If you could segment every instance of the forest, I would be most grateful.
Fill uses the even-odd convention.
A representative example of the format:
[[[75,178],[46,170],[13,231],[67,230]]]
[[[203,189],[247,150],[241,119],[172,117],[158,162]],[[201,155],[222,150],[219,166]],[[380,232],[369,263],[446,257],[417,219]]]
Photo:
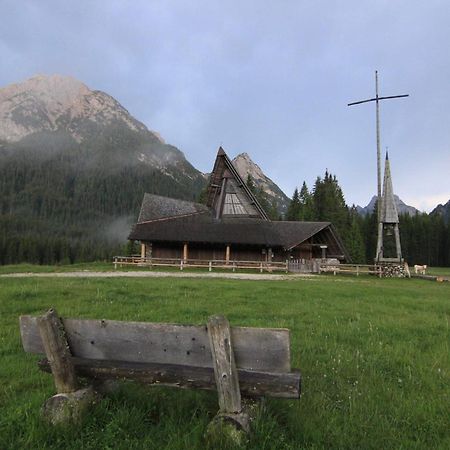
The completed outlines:
[[[0,265],[27,262],[39,264],[72,263],[83,261],[108,260],[113,256],[127,251],[127,237],[137,218],[144,192],[152,193],[194,201],[206,181],[202,178],[168,174],[144,164],[128,165],[118,164],[111,155],[106,155],[101,164],[92,162],[90,149],[72,148],[70,152],[64,151],[44,157],[34,151],[22,149],[18,152],[0,152]]]
[[[331,221],[338,230],[354,263],[373,263],[375,255],[377,234],[377,209],[376,204],[373,213],[362,215],[358,214],[354,205],[350,207],[346,205],[345,199],[336,177],[326,171],[324,177],[317,177],[311,192],[304,181],[300,191],[295,188],[286,216],[286,220],[325,221]],[[445,222],[443,216],[436,214],[419,213],[413,216],[406,214],[400,214],[399,219],[400,237],[403,257],[410,264],[425,264],[431,266],[450,266],[450,224]]]

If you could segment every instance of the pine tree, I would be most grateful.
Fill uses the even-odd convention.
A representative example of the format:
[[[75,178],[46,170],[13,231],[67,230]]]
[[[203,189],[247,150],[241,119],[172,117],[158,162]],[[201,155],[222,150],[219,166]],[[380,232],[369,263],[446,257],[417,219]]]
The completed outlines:
[[[299,211],[299,220],[306,221],[310,221],[314,220],[314,205],[313,198],[309,191],[305,181],[304,181],[301,188],[299,195],[299,200],[300,204]]]
[[[299,193],[297,188],[295,188],[293,195],[286,214],[286,219],[289,221],[293,221],[300,220],[300,207],[301,209]]]
[[[253,179],[249,173],[248,172],[246,180],[246,184],[250,191],[254,194],[256,194],[256,187],[254,182]]]
[[[315,220],[322,221],[331,221],[337,229],[344,240],[348,225],[348,209],[345,203],[343,194],[336,177],[329,174],[327,169],[323,181],[319,176],[317,179],[313,191],[314,212]]]

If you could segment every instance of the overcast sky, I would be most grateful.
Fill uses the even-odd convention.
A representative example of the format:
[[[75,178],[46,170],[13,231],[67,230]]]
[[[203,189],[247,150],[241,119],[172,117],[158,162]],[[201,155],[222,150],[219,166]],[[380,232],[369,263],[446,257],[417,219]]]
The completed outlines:
[[[347,107],[347,102],[374,97],[374,70],[379,70],[381,95],[410,94],[410,98],[384,101],[381,107],[381,149],[389,148],[394,190],[405,202],[426,211],[450,199],[450,0],[386,0],[208,1],[144,0],[122,1],[0,0],[1,25],[0,30],[0,86],[26,79],[38,73],[73,75],[93,89],[102,90],[113,96],[139,120],[160,133],[165,140],[181,149],[192,164],[204,173],[211,170],[218,146],[222,145],[230,157],[245,151],[290,197],[295,187],[305,180],[310,188],[326,168],[336,175],[343,189],[347,203],[365,205],[376,192],[375,104]]]

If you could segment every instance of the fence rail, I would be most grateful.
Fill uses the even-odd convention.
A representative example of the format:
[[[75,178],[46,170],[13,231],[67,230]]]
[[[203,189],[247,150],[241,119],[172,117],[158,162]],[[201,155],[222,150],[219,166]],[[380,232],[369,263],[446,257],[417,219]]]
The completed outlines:
[[[226,269],[234,271],[241,269],[251,269],[270,272],[277,271],[288,271],[288,266],[287,262],[244,261],[230,260],[231,261],[219,260],[206,260],[174,258],[144,258],[138,255],[131,256],[114,256],[113,259],[114,268],[130,265],[141,267],[177,267],[181,270],[188,268],[207,268],[210,272],[214,269]]]
[[[333,273],[334,275],[339,274],[355,274],[358,276],[362,274],[368,274],[375,275],[380,277],[382,273],[381,266],[375,265],[353,264],[324,264],[319,265],[319,273]]]

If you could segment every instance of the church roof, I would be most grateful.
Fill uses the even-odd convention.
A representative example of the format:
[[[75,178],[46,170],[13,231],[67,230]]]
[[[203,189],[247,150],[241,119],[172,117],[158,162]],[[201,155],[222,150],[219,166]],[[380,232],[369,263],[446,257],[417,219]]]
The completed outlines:
[[[256,198],[239,174],[221,146],[218,151],[213,170],[210,176],[210,180],[207,190],[207,196],[206,205],[214,210],[214,214],[217,219],[224,217],[240,217],[259,218],[265,220],[269,220],[266,213],[259,203]]]
[[[211,211],[171,217],[136,224],[130,234],[129,239],[157,242],[165,241],[174,242],[204,242],[219,244],[261,245],[269,247],[282,247],[287,250],[305,241],[322,230],[331,226],[330,222],[298,222],[268,221],[257,218],[228,218],[220,220],[215,219]]]

